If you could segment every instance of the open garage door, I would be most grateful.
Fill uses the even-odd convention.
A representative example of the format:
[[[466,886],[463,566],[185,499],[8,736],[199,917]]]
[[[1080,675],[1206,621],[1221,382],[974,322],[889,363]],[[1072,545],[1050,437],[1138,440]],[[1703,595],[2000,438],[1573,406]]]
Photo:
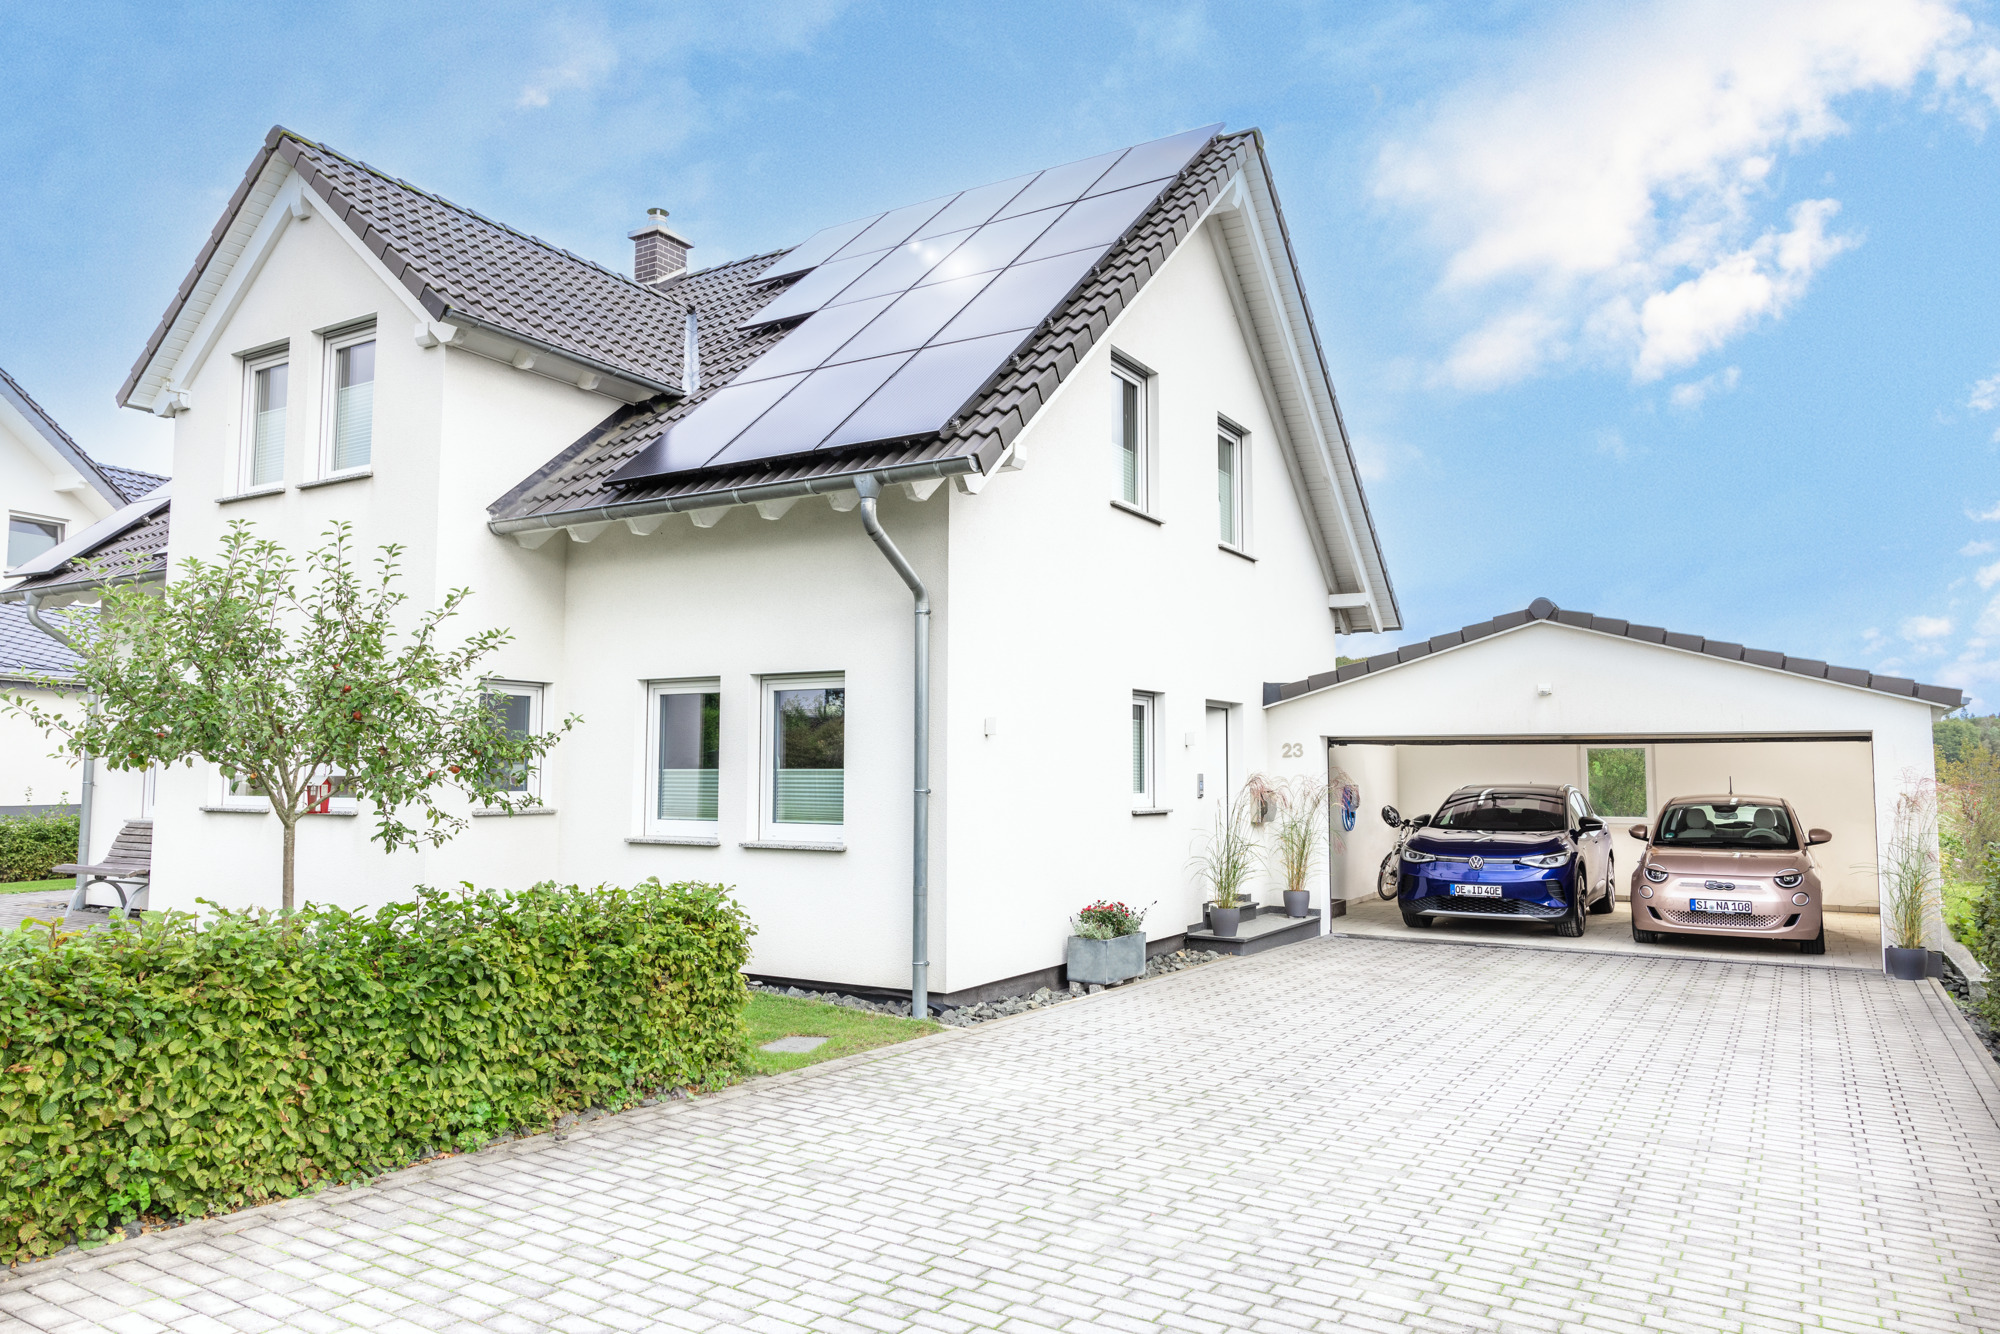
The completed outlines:
[[[1875,760],[1872,741],[1865,736],[1641,737],[1613,735],[1525,739],[1468,737],[1332,739],[1328,745],[1329,775],[1358,787],[1360,811],[1354,831],[1339,842],[1330,864],[1333,897],[1354,900],[1373,894],[1378,867],[1395,839],[1377,815],[1383,804],[1396,805],[1405,815],[1430,812],[1454,789],[1468,785],[1572,783],[1585,790],[1613,830],[1621,900],[1639,847],[1625,835],[1632,826],[1650,823],[1663,803],[1679,796],[1728,792],[1786,797],[1809,825],[1830,830],[1834,840],[1816,851],[1828,909],[1873,913],[1877,906]]]

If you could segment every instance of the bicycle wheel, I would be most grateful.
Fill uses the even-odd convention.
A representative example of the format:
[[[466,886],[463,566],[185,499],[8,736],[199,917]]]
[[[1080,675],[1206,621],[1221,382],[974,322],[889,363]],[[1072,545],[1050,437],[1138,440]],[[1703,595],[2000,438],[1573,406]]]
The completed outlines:
[[[1383,859],[1378,876],[1378,897],[1384,901],[1396,899],[1398,891],[1398,849],[1392,849]]]

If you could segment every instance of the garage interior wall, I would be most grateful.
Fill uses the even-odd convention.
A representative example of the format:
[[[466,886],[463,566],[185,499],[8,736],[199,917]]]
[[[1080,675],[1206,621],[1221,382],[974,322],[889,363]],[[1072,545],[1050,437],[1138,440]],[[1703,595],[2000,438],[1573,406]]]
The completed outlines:
[[[1394,804],[1405,816],[1433,812],[1451,790],[1473,784],[1587,784],[1585,753],[1590,745],[1643,745],[1647,753],[1647,798],[1644,816],[1606,819],[1619,838],[1614,844],[1620,895],[1626,896],[1640,846],[1624,836],[1632,826],[1651,821],[1662,801],[1678,796],[1730,791],[1787,797],[1809,827],[1825,828],[1835,837],[1814,852],[1829,908],[1873,912],[1877,907],[1875,802],[1872,748],[1867,741],[1790,740],[1725,742],[1639,742],[1610,740],[1521,743],[1411,744],[1349,744],[1330,748],[1331,772],[1346,775],[1361,789],[1357,826],[1330,860],[1331,896],[1356,900],[1373,894],[1377,869],[1395,839],[1378,815],[1383,804]]]

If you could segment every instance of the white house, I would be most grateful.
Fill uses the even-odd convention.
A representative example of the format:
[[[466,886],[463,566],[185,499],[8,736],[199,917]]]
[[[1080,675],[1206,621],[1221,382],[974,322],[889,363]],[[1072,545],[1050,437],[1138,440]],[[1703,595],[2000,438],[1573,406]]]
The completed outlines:
[[[4,369],[0,369],[0,506],[8,518],[4,569],[14,571],[159,486],[165,479],[147,473],[102,464],[92,459]],[[51,746],[40,734],[13,716],[0,716],[0,808],[77,801],[82,777],[71,764],[50,757]],[[32,681],[66,672],[73,660],[68,651],[31,624],[24,603],[0,601],[0,694],[25,693],[47,706],[56,705],[55,696],[33,688]]]
[[[1401,625],[1257,133],[1209,128],[826,228],[794,248],[694,271],[662,212],[636,233],[634,279],[529,238],[282,129],[271,132],[119,394],[124,405],[174,418],[176,496],[168,574],[241,518],[299,548],[340,519],[367,545],[398,541],[419,598],[472,587],[469,625],[511,628],[495,680],[525,727],[574,713],[583,719],[536,781],[543,809],[485,820],[441,849],[384,856],[359,818],[318,818],[301,832],[300,895],[360,907],[406,897],[413,884],[696,879],[731,884],[757,923],[755,973],[899,989],[926,955],[930,993],[963,996],[1058,965],[1070,913],[1100,895],[1154,903],[1149,932],[1170,938],[1201,915],[1186,861],[1218,805],[1267,754],[1263,683],[1332,662],[1339,632]],[[180,768],[158,778],[151,908],[275,902],[279,829],[258,798],[230,792],[217,773]],[[914,622],[928,621],[928,794],[916,794]],[[53,553],[6,596],[74,597],[77,551]],[[918,811],[927,815],[928,941],[912,938]],[[168,511],[130,511],[111,540],[148,554]],[[904,571],[928,593],[920,618]]]

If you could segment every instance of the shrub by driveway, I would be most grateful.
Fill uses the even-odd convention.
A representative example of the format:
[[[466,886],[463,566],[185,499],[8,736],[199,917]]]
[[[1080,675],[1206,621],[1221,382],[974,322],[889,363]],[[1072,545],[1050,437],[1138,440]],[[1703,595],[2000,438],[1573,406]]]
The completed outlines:
[[[187,915],[149,915],[138,929],[57,936],[27,930],[0,937],[0,1259],[18,1262],[140,1217],[197,1215],[296,1194],[446,1149],[472,1147],[514,1128],[539,1128],[578,1106],[626,1103],[654,1090],[721,1083],[741,1069],[748,920],[718,886],[645,883],[630,889],[540,887],[516,894],[420,892],[418,901],[366,915],[311,908],[286,917],[225,913],[198,928]]]

